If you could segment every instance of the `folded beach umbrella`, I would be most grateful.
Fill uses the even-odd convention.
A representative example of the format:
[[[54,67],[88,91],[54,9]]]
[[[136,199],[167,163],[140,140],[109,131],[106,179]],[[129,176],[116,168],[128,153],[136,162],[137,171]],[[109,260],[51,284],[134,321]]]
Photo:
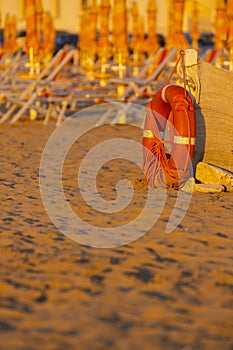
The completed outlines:
[[[216,9],[215,26],[215,34],[214,39],[216,51],[223,48],[226,47],[227,35],[227,8],[224,0],[218,0],[217,3]]]
[[[173,5],[172,1],[174,0],[168,0],[167,3],[167,34],[165,38],[166,43],[166,47],[169,48],[173,47],[173,43],[172,43],[174,31],[174,24],[173,9]]]
[[[147,12],[147,25],[148,37],[145,43],[146,45],[146,51],[149,57],[153,57],[155,53],[158,49],[159,48],[159,44],[157,39],[156,20],[156,15],[157,11],[156,2],[155,0],[150,0],[148,1]]]
[[[6,52],[10,52],[11,50],[11,21],[9,13],[7,13],[5,17],[4,26],[4,49]]]
[[[200,38],[199,27],[199,12],[197,0],[195,0],[194,2],[193,0],[192,18],[191,34],[192,44],[192,48],[196,50],[198,50],[198,39]]]
[[[89,8],[83,9],[81,13],[80,20],[79,35],[78,46],[80,50],[80,60],[82,67],[91,65],[94,66],[95,59],[97,52],[97,33],[98,11],[98,6],[96,0],[92,0]],[[88,22],[88,27],[87,25]]]
[[[4,52],[14,53],[15,52],[19,49],[19,46],[17,42],[17,36],[16,21],[16,17],[8,14],[7,13],[5,17],[4,28],[4,49],[3,47]]]
[[[97,52],[97,42],[96,44],[97,30],[98,12],[97,0],[92,0],[89,11],[88,12],[90,21],[88,22],[89,24],[89,49],[92,55],[95,56]]]
[[[100,14],[100,37],[98,41],[98,54],[99,58],[107,59],[111,57],[112,51],[111,45],[109,39],[109,17],[110,13],[111,5],[109,0],[101,0],[99,8]]]
[[[11,39],[13,52],[15,52],[19,49],[19,45],[17,41],[17,23],[16,16],[11,16]]]
[[[42,27],[43,9],[42,0],[35,0],[36,12],[36,31],[37,40],[40,48],[41,45],[42,39]]]
[[[172,0],[169,7],[168,21],[171,21],[171,23],[168,22],[168,29],[169,27],[168,35],[166,39],[166,41],[168,48],[175,47],[179,49],[185,49],[189,47],[189,45],[183,33],[183,26],[184,10],[185,0]]]
[[[87,50],[88,42],[87,44],[88,26],[84,24],[86,24],[88,19],[88,10],[83,8],[80,14],[79,34],[79,37],[78,46],[81,51],[83,51]]]
[[[139,16],[138,3],[135,1],[133,1],[131,11],[131,29],[132,39],[130,43],[130,48],[134,51],[135,51],[138,44],[138,20]]]
[[[113,47],[114,57],[117,62],[118,60],[118,55],[121,55],[125,61],[128,55],[128,49],[127,28],[127,17],[126,0],[114,0],[113,13],[112,17],[113,31]]]
[[[42,48],[44,58],[49,59],[52,57],[54,51],[55,43],[55,30],[51,13],[48,11],[44,11],[43,14],[41,27],[43,35],[43,39]]]
[[[140,55],[144,55],[145,51],[145,22],[144,17],[140,16],[138,19],[138,36],[137,47],[137,51],[139,54]]]
[[[36,15],[36,5],[35,0],[25,0],[25,11],[26,29],[25,50],[28,55],[30,50],[33,50],[34,55],[38,53],[39,45],[37,36]]]

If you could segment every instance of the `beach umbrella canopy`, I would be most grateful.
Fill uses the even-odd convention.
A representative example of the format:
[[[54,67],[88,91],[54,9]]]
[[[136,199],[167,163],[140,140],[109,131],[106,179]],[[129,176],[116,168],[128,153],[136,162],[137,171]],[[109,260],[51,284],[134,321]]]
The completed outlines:
[[[87,38],[88,34],[88,26],[86,25],[88,18],[88,13],[87,9],[82,9],[81,13],[80,14],[80,21],[79,34],[79,38],[78,45],[80,50],[82,51],[87,50],[88,46]]]
[[[168,48],[172,48],[173,46],[174,30],[174,22],[173,5],[173,0],[168,0],[167,11],[167,32],[166,41],[166,45]]]
[[[137,41],[135,48],[135,51],[140,55],[144,55],[145,53],[145,22],[144,17],[140,16],[139,15],[137,24],[138,28],[138,32]]]
[[[148,1],[147,14],[147,21],[148,33],[148,37],[145,44],[146,44],[146,51],[149,57],[153,56],[157,50],[158,50],[159,46],[157,38],[156,23],[156,15],[157,11],[156,2],[155,0],[150,0]]]
[[[12,16],[11,19],[11,37],[12,47],[14,52],[18,50],[19,48],[19,44],[17,42],[17,23],[16,16]]]
[[[36,16],[36,5],[35,0],[25,0],[25,10],[26,30],[25,49],[26,53],[29,53],[30,49],[31,48],[32,48],[34,53],[38,53],[39,45],[37,35]]]
[[[98,41],[98,46],[97,48],[99,57],[102,58],[107,59],[111,57],[112,52],[111,45],[109,39],[109,18],[111,6],[109,0],[101,0],[99,8],[100,20],[100,37]]]
[[[43,9],[42,0],[35,0],[36,12],[36,30],[37,40],[39,44],[40,45],[41,45],[42,39],[42,27]]]
[[[89,11],[88,12],[88,16],[90,20],[88,23],[89,23],[89,49],[90,51],[94,56],[97,52],[97,42],[96,44],[97,30],[98,12],[97,0],[92,0]]]
[[[43,53],[44,58],[47,57],[51,57],[54,51],[55,43],[55,28],[53,23],[53,19],[51,13],[48,11],[44,11],[43,14],[42,19],[41,28],[43,35],[43,42],[41,46]]]
[[[194,2],[193,0],[192,18],[191,36],[192,42],[192,47],[193,49],[198,50],[198,40],[200,36],[199,29],[199,13],[198,4],[196,0]]]
[[[127,29],[127,17],[126,0],[114,0],[113,15],[112,14],[113,34],[113,46],[114,56],[117,57],[119,53],[125,59],[128,55],[128,50]]]
[[[5,17],[4,26],[4,48],[6,51],[10,51],[11,47],[11,22],[10,15],[8,12]]]
[[[220,49],[226,46],[227,36],[227,10],[226,5],[224,0],[218,0],[217,3],[216,9],[215,26],[215,33],[214,40],[216,49]]]
[[[139,16],[138,3],[135,1],[134,0],[132,4],[131,15],[131,27],[132,39],[130,45],[131,49],[134,50],[135,50],[135,48],[138,44],[138,20]]]
[[[4,27],[4,49],[2,49],[6,52],[16,52],[19,48],[19,46],[17,42],[17,34],[16,21],[16,17],[9,14],[6,14],[5,18]]]
[[[168,38],[169,39],[168,44],[168,46],[178,47],[176,48],[180,49],[185,49],[189,47],[189,45],[183,33],[183,24],[184,12],[185,0],[172,0],[171,5],[170,12],[170,16],[172,16],[173,17],[169,19],[172,20],[172,24],[174,27],[172,30],[172,32]]]

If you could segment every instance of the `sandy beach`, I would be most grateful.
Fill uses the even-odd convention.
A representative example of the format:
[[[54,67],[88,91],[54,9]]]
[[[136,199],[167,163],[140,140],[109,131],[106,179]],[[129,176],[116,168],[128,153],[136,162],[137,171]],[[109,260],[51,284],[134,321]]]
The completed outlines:
[[[42,203],[39,186],[39,170],[42,153],[48,139],[55,129],[53,124],[44,126],[41,121],[21,121],[14,125],[4,124],[0,125],[0,145],[1,165],[0,186],[1,210],[0,229],[1,239],[0,270],[0,349],[5,350],[132,350],[233,350],[233,344],[233,193],[194,193],[184,219],[172,233],[166,234],[165,227],[174,204],[175,191],[168,192],[165,206],[159,219],[152,228],[139,239],[127,245],[105,249],[88,247],[73,241],[60,232],[50,220]],[[117,214],[99,215],[86,205],[77,186],[77,168],[85,151],[98,141],[93,133],[92,142],[80,141],[69,154],[64,164],[63,179],[66,196],[75,211],[84,220],[102,223],[108,228],[120,222]],[[122,173],[130,179],[140,178],[142,172],[133,163],[111,161],[99,176],[99,188],[108,200],[115,198],[115,183]],[[137,186],[133,201],[120,217],[123,223],[138,214],[145,202],[146,190]],[[117,125],[108,127],[110,137],[126,137],[141,141],[140,130]]]

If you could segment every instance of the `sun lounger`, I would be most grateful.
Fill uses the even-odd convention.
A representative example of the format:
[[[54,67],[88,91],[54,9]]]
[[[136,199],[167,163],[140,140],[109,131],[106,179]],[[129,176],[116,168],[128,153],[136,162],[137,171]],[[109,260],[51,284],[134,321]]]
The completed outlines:
[[[218,50],[216,49],[209,49],[204,53],[205,54],[201,56],[201,59],[205,60],[208,63],[212,64],[216,64],[217,60],[223,55],[224,55],[225,50],[223,49]]]
[[[29,80],[27,89],[21,92],[19,96],[6,96],[7,102],[11,104],[10,108],[6,112],[2,117],[0,121],[1,123],[11,118],[14,112],[14,116],[9,123],[14,123],[20,119],[22,115],[26,112],[34,102],[39,94],[41,94],[44,87],[54,80],[58,74],[64,67],[72,58],[76,49],[72,49],[66,52],[62,49],[56,54],[47,66],[39,75],[35,80],[31,82]]]
[[[128,79],[110,79],[110,83],[117,84],[125,85],[126,87],[123,93],[119,98],[120,101],[125,101],[130,94],[134,94],[139,90],[143,90],[140,88],[151,86],[149,85],[154,84],[167,65],[173,60],[177,52],[177,48],[174,48],[168,51],[167,49],[161,48],[156,54],[154,58],[148,62],[142,69],[136,77]],[[149,76],[145,76],[151,66],[155,68],[150,74]],[[155,64],[156,62],[157,60],[157,64]]]

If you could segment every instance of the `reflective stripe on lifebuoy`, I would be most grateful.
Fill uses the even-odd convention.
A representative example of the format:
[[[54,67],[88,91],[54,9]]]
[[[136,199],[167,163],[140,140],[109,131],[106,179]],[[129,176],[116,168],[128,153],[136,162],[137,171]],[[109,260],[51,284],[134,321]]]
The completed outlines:
[[[150,186],[154,186],[156,180],[156,185],[160,184],[169,187],[179,188],[187,180],[190,170],[195,149],[196,127],[196,120],[191,96],[185,90],[182,86],[168,85],[159,89],[147,106],[147,112],[144,126],[143,137],[143,145],[145,146],[143,151],[144,161],[144,170],[147,181]],[[170,144],[170,150],[168,153],[168,144]],[[167,140],[167,134],[169,134],[169,140]]]
[[[191,138],[187,137],[184,137],[175,135],[174,138],[174,144],[184,144],[188,145],[190,143],[191,145],[195,145],[195,142],[196,138],[192,137]],[[154,138],[154,136],[151,130],[143,130],[143,137],[146,138]],[[161,137],[164,141],[163,134],[164,136],[164,132],[160,132]]]

